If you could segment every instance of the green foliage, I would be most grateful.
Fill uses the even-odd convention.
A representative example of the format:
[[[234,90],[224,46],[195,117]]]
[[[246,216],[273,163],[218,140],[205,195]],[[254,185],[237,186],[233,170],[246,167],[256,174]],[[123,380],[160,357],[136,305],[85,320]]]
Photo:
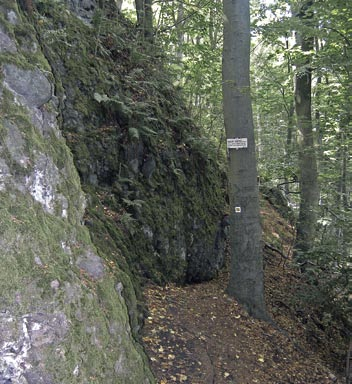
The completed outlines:
[[[302,11],[296,1],[285,2],[277,0],[267,7],[261,0],[256,3],[254,15],[255,47],[253,58],[254,98],[254,110],[256,114],[258,153],[262,178],[268,186],[296,180],[298,175],[296,148],[299,137],[296,132],[296,123],[293,117],[293,77],[299,65],[309,56],[311,69],[313,67],[313,122],[315,130],[315,140],[319,164],[319,175],[321,192],[319,219],[317,225],[317,238],[308,254],[303,255],[307,263],[305,277],[310,281],[312,290],[305,292],[305,297],[323,313],[346,322],[351,316],[350,294],[352,277],[351,264],[351,204],[350,195],[352,188],[352,170],[350,158],[352,116],[351,89],[351,43],[349,38],[352,27],[352,13],[345,1],[315,1],[312,8],[313,17],[305,20],[304,25],[294,15]],[[297,49],[293,36],[294,32],[315,38],[315,48],[304,55]],[[299,191],[297,183],[290,183],[285,193]],[[295,194],[289,194],[292,204],[296,203]]]
[[[189,109],[198,124],[203,127],[203,133],[217,143],[221,140],[223,129],[221,79],[222,22],[222,4],[219,0],[213,1],[202,0],[198,2],[191,1],[179,2],[163,2],[159,10],[157,24],[157,40],[169,54],[170,70],[174,78],[174,85],[181,87]]]

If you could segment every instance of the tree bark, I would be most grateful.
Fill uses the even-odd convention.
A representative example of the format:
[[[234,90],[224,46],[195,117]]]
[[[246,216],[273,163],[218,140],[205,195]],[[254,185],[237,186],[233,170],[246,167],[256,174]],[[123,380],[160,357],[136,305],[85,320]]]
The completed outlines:
[[[309,65],[309,58],[299,65],[301,66],[297,70],[295,82],[295,106],[297,121],[297,125],[299,136],[299,158],[300,180],[300,207],[297,228],[296,243],[294,252],[296,261],[301,264],[304,270],[304,265],[308,260],[308,254],[313,248],[316,232],[316,228],[319,194],[317,163],[315,150],[313,126],[312,121],[312,70]],[[314,38],[310,36],[303,36],[297,35],[297,39],[303,53],[311,51],[314,47]],[[309,0],[302,8],[299,16],[304,23],[312,17],[308,14],[309,8],[313,2]]]
[[[152,4],[152,0],[144,0],[144,36],[149,42],[153,42],[153,17]]]
[[[229,173],[230,219],[230,241],[231,263],[230,278],[227,290],[230,295],[235,297],[248,311],[253,316],[262,319],[268,319],[265,307],[264,294],[261,231],[259,205],[253,120],[250,92],[249,65],[250,55],[250,29],[249,0],[224,0],[224,16],[223,80],[224,116],[227,138],[247,138],[247,148],[235,149],[229,149]]]
[[[135,0],[135,5],[137,17],[137,22],[139,27],[142,29],[145,39],[149,41],[149,42],[153,42],[153,17],[152,4],[152,0]]]
[[[177,16],[176,20],[177,30],[177,37],[176,56],[180,62],[178,63],[181,63],[183,58],[183,53],[184,33],[184,6],[183,2],[179,2],[178,6],[177,7]]]

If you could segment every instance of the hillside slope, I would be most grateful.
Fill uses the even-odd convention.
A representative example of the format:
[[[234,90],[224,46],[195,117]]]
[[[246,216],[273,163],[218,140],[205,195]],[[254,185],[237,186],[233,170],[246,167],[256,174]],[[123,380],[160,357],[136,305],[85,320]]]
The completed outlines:
[[[265,247],[265,283],[267,307],[276,326],[249,317],[236,301],[225,293],[228,277],[226,270],[217,278],[209,282],[182,287],[173,285],[162,287],[151,284],[145,290],[149,313],[143,333],[144,344],[159,384],[173,383],[194,384],[250,384],[254,383],[269,384],[313,384],[344,383],[342,376],[345,362],[344,358],[348,340],[342,338],[337,327],[330,326],[324,330],[319,322],[319,313],[313,308],[307,308],[292,295],[302,284],[290,262],[277,252]],[[272,245],[277,238],[281,243],[282,248],[276,243],[274,248],[283,250],[283,255],[290,255],[289,248],[292,243],[293,229],[267,201],[263,201],[262,214],[265,240]]]

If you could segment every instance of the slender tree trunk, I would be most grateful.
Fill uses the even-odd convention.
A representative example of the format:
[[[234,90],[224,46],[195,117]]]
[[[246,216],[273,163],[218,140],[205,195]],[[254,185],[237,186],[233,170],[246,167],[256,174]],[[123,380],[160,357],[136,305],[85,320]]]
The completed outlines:
[[[216,49],[218,43],[218,39],[219,31],[216,21],[218,8],[219,0],[214,0],[214,7],[212,7],[209,11],[209,35],[210,45],[212,49]]]
[[[295,248],[295,257],[297,262],[301,264],[303,269],[308,257],[308,253],[312,250],[315,241],[319,194],[317,164],[315,149],[312,119],[312,72],[307,59],[297,70],[295,85],[295,105],[299,138],[299,158],[300,180],[300,208],[297,226],[297,234]],[[314,49],[314,41],[313,37],[297,36],[298,42],[301,48],[302,52],[308,52]],[[300,16],[303,23],[311,17],[306,15],[313,1],[308,1],[302,9]]]
[[[143,27],[144,23],[144,11],[145,13],[144,6],[144,0],[135,0],[135,6],[137,18],[137,22],[139,27]]]
[[[152,0],[135,0],[135,5],[137,17],[137,21],[139,28],[141,28],[143,32],[145,39],[151,42],[153,42],[153,17],[152,4]]]
[[[176,56],[178,59],[180,64],[182,63],[183,55],[184,32],[184,21],[183,23],[184,15],[184,6],[183,2],[179,2],[177,9],[177,17],[176,21],[177,27],[177,41],[176,52]]]
[[[152,4],[152,0],[144,0],[144,35],[146,39],[150,42],[153,42],[153,15]]]
[[[350,128],[352,124],[352,65],[349,59],[349,63],[346,67],[347,81],[347,87],[345,112],[345,122],[343,131],[343,140],[342,144],[343,158],[341,175],[342,183],[342,200],[343,206],[346,210],[351,207],[348,195],[348,191],[351,190],[351,185],[348,183],[351,182],[351,178],[348,174],[348,163],[351,156],[351,148],[348,144],[351,138],[351,132]],[[351,57],[352,49],[346,47],[344,55],[347,57]]]
[[[340,164],[340,173],[338,185],[339,200],[339,206],[342,214],[348,212],[350,208],[350,204],[348,195],[350,178],[348,174],[348,164],[351,157],[349,147],[349,135],[352,119],[352,65],[346,65],[346,101],[344,117],[340,129],[339,137],[340,141],[339,146],[338,157]],[[350,246],[350,228],[346,222],[345,225],[341,225],[341,236],[340,234],[341,249],[344,259],[347,260],[351,251]],[[344,54],[348,58],[348,52],[346,47]]]
[[[249,0],[224,0],[224,9],[225,21],[224,25],[223,78],[224,116],[227,138],[240,138],[247,139],[247,147],[239,149],[229,149],[229,176],[230,214],[230,234],[231,264],[230,278],[227,291],[246,307],[250,314],[258,318],[267,319],[264,297],[261,233],[259,206],[253,120],[250,92],[249,67],[250,49],[250,31]]]
[[[289,97],[288,102],[285,102],[285,91],[282,89],[282,93],[285,104],[285,108],[287,120],[287,131],[285,147],[285,165],[288,169],[292,164],[292,158],[294,150],[295,118],[295,109],[294,100]],[[290,190],[290,182],[292,182],[292,175],[290,179],[285,175],[285,185],[284,189],[287,196],[289,196]],[[291,80],[292,72],[292,62],[289,54],[287,54],[287,73]],[[285,41],[285,46],[288,53],[289,50],[289,36],[290,35],[286,34]],[[293,82],[292,80],[292,89],[290,86],[289,92],[293,94],[294,93]]]

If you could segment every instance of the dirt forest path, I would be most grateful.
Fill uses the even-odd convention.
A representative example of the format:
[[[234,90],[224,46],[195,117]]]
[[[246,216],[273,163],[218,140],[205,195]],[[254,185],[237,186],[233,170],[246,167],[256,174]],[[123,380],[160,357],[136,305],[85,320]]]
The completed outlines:
[[[145,295],[149,312],[143,331],[144,346],[159,384],[250,384],[254,383],[267,384],[323,384],[334,383],[341,384],[346,381],[329,371],[323,357],[331,363],[331,358],[339,347],[344,354],[344,343],[333,328],[323,329],[312,307],[295,306],[292,300],[297,289],[308,289],[302,283],[294,268],[290,268],[289,258],[294,234],[293,229],[268,202],[264,201],[262,205],[263,237],[264,244],[275,244],[282,252],[277,252],[277,248],[264,247],[265,273],[265,287],[268,312],[284,332],[266,323],[253,319],[231,298],[224,293],[227,285],[228,274],[225,270],[213,281],[181,287],[173,285],[162,287],[150,284],[145,287]],[[337,363],[341,371],[345,368],[340,358]],[[319,341],[313,345],[311,340]]]
[[[340,383],[336,377],[316,359],[313,353],[302,349],[291,339],[270,325],[250,318],[233,299],[224,294],[226,274],[213,281],[184,287],[169,286],[161,287],[151,285],[146,290],[149,312],[143,334],[144,345],[149,356],[153,370],[159,384],[172,383],[195,384],[248,384],[252,383],[269,384],[311,384]]]

